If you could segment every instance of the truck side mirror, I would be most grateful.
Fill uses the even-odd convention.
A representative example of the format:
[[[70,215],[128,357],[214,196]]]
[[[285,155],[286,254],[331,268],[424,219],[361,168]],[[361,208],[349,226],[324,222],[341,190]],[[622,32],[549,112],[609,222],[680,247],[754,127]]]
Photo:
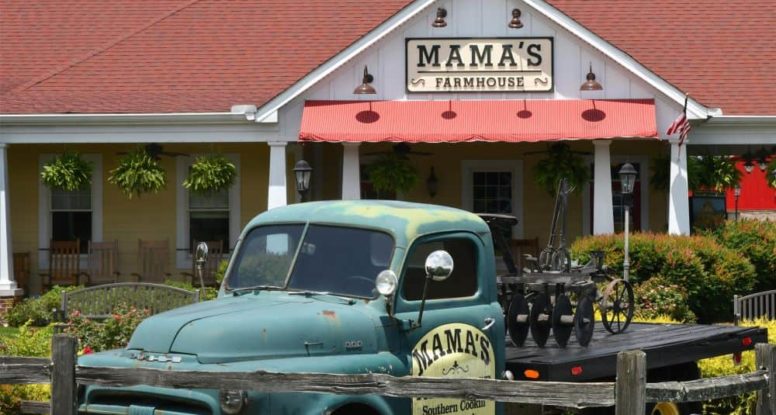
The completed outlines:
[[[454,262],[452,257],[447,251],[441,250],[437,250],[427,256],[425,264],[426,277],[422,294],[422,298],[417,325],[414,327],[420,327],[424,310],[427,295],[427,291],[429,280],[440,282],[449,278],[454,268]]]
[[[207,261],[208,255],[208,245],[204,242],[200,242],[197,246],[195,251],[194,258],[198,276],[200,281],[201,287],[204,291],[204,284],[203,275],[204,267]]]
[[[427,279],[430,278],[438,282],[446,280],[452,273],[454,266],[454,262],[451,256],[447,251],[441,250],[437,250],[428,255],[425,263],[425,267]]]

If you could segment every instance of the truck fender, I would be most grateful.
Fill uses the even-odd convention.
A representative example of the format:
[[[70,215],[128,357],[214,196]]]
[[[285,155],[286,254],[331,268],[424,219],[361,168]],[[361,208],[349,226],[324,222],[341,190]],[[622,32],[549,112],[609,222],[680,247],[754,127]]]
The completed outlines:
[[[337,402],[332,403],[328,405],[328,409],[323,412],[326,415],[390,415],[393,413],[390,407],[381,396],[359,396],[357,397],[343,397]]]

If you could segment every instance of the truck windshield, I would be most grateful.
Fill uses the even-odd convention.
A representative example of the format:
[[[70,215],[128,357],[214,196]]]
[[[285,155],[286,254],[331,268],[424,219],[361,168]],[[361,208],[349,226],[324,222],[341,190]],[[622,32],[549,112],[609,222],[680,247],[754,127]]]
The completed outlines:
[[[268,286],[297,291],[328,292],[334,294],[371,298],[375,296],[375,278],[379,272],[389,267],[394,245],[391,235],[372,230],[334,226],[310,225],[299,246],[305,225],[300,224],[260,226],[249,232],[241,246],[227,281],[228,289],[235,289]],[[292,262],[297,251],[296,262]],[[291,269],[290,278],[286,279]]]

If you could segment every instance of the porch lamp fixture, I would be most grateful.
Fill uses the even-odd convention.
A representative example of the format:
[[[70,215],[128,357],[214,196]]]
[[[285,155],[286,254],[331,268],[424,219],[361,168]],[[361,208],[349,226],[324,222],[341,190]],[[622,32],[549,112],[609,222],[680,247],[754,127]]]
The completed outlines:
[[[300,194],[302,201],[305,201],[305,194],[309,191],[310,181],[312,170],[311,166],[304,160],[299,160],[295,165],[293,169],[295,177],[296,187],[297,192]]]
[[[514,29],[518,29],[523,27],[523,25],[520,19],[521,15],[521,11],[517,8],[514,8],[511,13],[512,13],[512,18],[508,25],[508,27]]]
[[[447,16],[447,10],[444,8],[438,8],[436,13],[436,17],[433,23],[432,22],[432,27],[437,28],[442,28],[447,26],[445,19]]]
[[[635,182],[637,176],[637,172],[631,163],[625,163],[618,172],[620,178],[621,190],[623,196],[624,214],[624,249],[623,272],[623,277],[625,281],[629,281],[629,269],[630,265],[629,258],[629,225],[630,207],[632,200],[632,194]]]
[[[369,94],[376,94],[376,90],[370,85],[374,80],[374,76],[368,73],[368,69],[366,65],[365,65],[363,73],[362,84],[355,88],[353,93],[358,95]]]
[[[735,209],[735,221],[738,221],[739,217],[739,211],[738,204],[739,198],[741,194],[741,189],[739,185],[736,185],[734,188]]]
[[[435,197],[438,191],[438,179],[435,173],[433,165],[429,175],[426,180],[426,184],[428,193],[431,198]]]
[[[580,87],[580,91],[597,91],[603,89],[602,85],[596,81],[596,77],[592,70],[592,62],[590,62],[589,71],[586,76],[586,80]]]

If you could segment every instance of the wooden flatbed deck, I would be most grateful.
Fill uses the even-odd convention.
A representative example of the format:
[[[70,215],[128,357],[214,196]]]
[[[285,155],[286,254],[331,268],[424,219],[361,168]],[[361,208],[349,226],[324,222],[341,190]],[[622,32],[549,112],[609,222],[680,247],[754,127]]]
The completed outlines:
[[[514,373],[516,379],[525,381],[524,370],[531,369],[538,371],[541,376],[536,380],[555,381],[583,381],[615,377],[616,360],[618,351],[640,349],[647,354],[648,369],[670,366],[725,354],[732,353],[753,348],[755,343],[767,342],[767,330],[763,328],[711,325],[667,324],[654,324],[632,323],[624,333],[613,335],[606,331],[600,322],[596,322],[596,327],[593,339],[588,347],[581,347],[572,336],[567,348],[560,348],[551,337],[544,348],[538,348],[529,336],[524,346],[520,348],[514,347],[507,337],[506,367]],[[581,368],[581,372],[572,376],[572,368]]]

